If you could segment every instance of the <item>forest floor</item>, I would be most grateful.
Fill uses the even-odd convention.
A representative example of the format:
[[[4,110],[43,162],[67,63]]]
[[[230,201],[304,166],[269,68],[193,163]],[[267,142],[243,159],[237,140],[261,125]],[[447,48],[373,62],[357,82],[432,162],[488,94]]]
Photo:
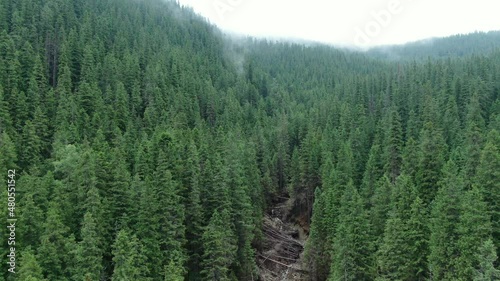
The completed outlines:
[[[278,197],[265,215],[263,223],[263,233],[264,239],[262,248],[258,253],[258,262],[260,270],[260,281],[267,281],[307,280],[307,270],[303,268],[301,262],[306,239],[307,240],[309,227],[305,218],[292,212],[294,203],[293,199],[285,197]]]

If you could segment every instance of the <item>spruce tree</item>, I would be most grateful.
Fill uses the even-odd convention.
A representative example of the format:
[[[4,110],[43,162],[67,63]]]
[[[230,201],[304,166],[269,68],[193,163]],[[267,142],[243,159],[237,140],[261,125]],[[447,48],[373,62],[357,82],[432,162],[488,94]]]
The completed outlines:
[[[321,189],[317,188],[315,192],[315,201],[313,207],[313,213],[311,221],[311,225],[310,234],[305,246],[304,261],[308,268],[310,268],[311,273],[310,275],[313,280],[324,280],[328,275],[329,269],[331,261],[330,254],[331,247],[327,247],[329,243],[334,244],[328,240],[328,235],[325,221],[329,218],[326,214],[325,209],[325,196]]]
[[[84,217],[82,224],[81,233],[82,240],[78,244],[76,252],[76,267],[74,268],[73,279],[84,281],[93,280],[99,280],[101,277],[103,266],[102,238],[98,232],[98,223],[93,217],[91,213],[87,212]]]
[[[148,272],[143,254],[143,251],[141,243],[138,238],[127,229],[123,229],[118,232],[112,248],[114,268],[111,280],[114,281],[124,281],[128,280],[132,281],[134,280],[141,281],[150,280],[144,276],[146,276]]]
[[[492,237],[497,251],[499,251],[500,243],[500,207],[498,203],[500,199],[500,135],[497,130],[492,130],[488,135],[486,144],[482,151],[479,165],[477,171],[476,183],[478,188],[483,192],[483,197],[488,207],[489,216],[491,217],[492,229]]]
[[[403,140],[401,120],[400,116],[396,108],[392,108],[390,112],[385,140],[384,144],[385,146],[384,156],[385,164],[385,171],[389,178],[392,183],[395,183],[396,179],[399,175],[401,171],[402,161]]]
[[[478,268],[476,269],[473,281],[485,281],[500,280],[500,270],[496,269],[494,265],[497,259],[497,257],[494,244],[491,239],[484,242],[481,246],[479,250],[476,254],[479,264]]]
[[[185,208],[182,202],[182,198],[179,194],[180,187],[177,181],[173,180],[171,172],[167,168],[168,163],[166,155],[163,150],[159,152],[158,161],[158,165],[154,175],[155,180],[152,191],[154,195],[154,201],[150,203],[150,207],[151,215],[158,217],[159,246],[162,253],[162,264],[164,265],[172,261],[179,266],[184,266],[187,260],[185,248]]]
[[[460,223],[458,227],[459,236],[458,241],[458,245],[460,253],[457,262],[458,275],[460,280],[469,280],[473,279],[475,273],[475,269],[479,267],[481,261],[478,260],[480,249],[491,237],[491,225],[489,215],[487,211],[487,207],[482,198],[481,193],[478,188],[474,188],[471,190],[467,191],[463,197],[462,212],[460,219]]]
[[[426,204],[429,204],[434,198],[438,189],[438,182],[441,177],[441,170],[444,164],[445,158],[446,145],[439,129],[432,123],[428,122],[424,126],[420,134],[420,150],[418,158],[418,170],[416,174],[416,181],[420,195]]]
[[[37,259],[43,269],[45,277],[49,280],[59,281],[70,279],[70,269],[69,267],[72,261],[72,253],[74,249],[74,238],[72,234],[70,234],[69,228],[63,224],[61,216],[61,210],[58,204],[52,201],[49,205],[45,222],[43,226],[44,229],[40,236],[41,241],[37,251]]]
[[[233,263],[236,256],[236,238],[230,224],[230,213],[226,210],[215,210],[208,225],[205,230],[202,237],[204,251],[203,256],[202,265],[203,269],[201,273],[203,277],[202,280],[209,281],[230,281],[231,266]]]
[[[458,244],[460,233],[458,228],[462,211],[462,199],[464,192],[464,182],[459,173],[458,168],[454,162],[450,159],[443,169],[443,178],[440,184],[440,188],[432,207],[430,227],[431,234],[429,244],[430,253],[429,256],[429,265],[431,277],[437,280],[459,280],[459,271],[457,259],[460,255],[460,249]]]
[[[188,261],[189,268],[188,273],[193,278],[197,278],[200,270],[200,261],[202,253],[202,243],[201,238],[203,231],[204,220],[203,219],[203,210],[201,202],[201,187],[199,155],[197,148],[193,140],[188,147],[188,154],[187,165],[189,173],[188,184],[189,182],[186,210],[186,234],[187,246],[189,257],[189,263]]]
[[[20,257],[19,264],[19,268],[16,274],[16,280],[25,281],[45,281],[44,276],[43,278],[42,268],[38,262],[37,259],[30,246],[29,246],[22,250]]]
[[[346,187],[341,201],[342,203],[339,216],[339,222],[337,227],[333,249],[334,256],[329,280],[333,281],[340,280],[371,280],[370,244],[370,240],[368,236],[370,226],[367,213],[363,208],[364,204],[360,196],[351,181]]]
[[[405,222],[398,216],[397,212],[393,210],[390,213],[386,223],[383,239],[380,247],[376,255],[376,259],[378,267],[378,274],[379,278],[384,278],[387,280],[408,280],[409,262],[411,259],[409,248],[406,242],[405,232],[408,231]]]
[[[17,168],[17,156],[15,144],[13,143],[11,138],[6,131],[3,131],[0,136],[0,172],[4,175],[6,175],[8,170],[13,170]]]
[[[410,276],[416,280],[423,281],[421,280],[426,280],[429,275],[428,261],[429,249],[429,221],[426,207],[423,201],[418,197],[416,197],[410,208],[410,217],[407,223],[407,228],[408,230],[406,242],[409,246],[410,258],[407,268],[411,271]]]

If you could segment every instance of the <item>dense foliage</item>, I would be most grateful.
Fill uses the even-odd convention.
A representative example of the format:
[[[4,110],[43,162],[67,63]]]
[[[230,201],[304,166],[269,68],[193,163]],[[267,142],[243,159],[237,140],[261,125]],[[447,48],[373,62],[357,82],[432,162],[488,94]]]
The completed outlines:
[[[383,61],[323,46],[312,46],[256,40],[230,41],[194,13],[171,2],[119,0],[0,0],[0,175],[6,179],[8,169],[16,169],[16,246],[18,259],[16,280],[257,280],[256,250],[260,249],[262,216],[274,196],[287,194],[296,200],[297,210],[310,218],[311,229],[303,261],[313,280],[499,280],[497,255],[500,243],[500,52],[495,52],[438,60],[411,61],[403,63]],[[2,191],[0,201],[3,222],[7,217],[7,195]],[[0,280],[15,280],[2,261]],[[6,233],[1,232],[3,258],[9,251]]]

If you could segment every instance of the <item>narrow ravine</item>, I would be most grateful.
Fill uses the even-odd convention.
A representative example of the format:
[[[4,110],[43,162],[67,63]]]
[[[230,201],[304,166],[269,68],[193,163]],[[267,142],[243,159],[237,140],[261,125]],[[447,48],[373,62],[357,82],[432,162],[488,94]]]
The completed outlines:
[[[305,244],[308,234],[308,225],[304,224],[300,215],[294,214],[292,212],[294,200],[287,197],[277,197],[269,209],[264,218],[262,231],[264,236],[262,248],[258,253],[258,262],[260,270],[260,280],[265,281],[307,280],[307,270],[302,267],[301,260]]]

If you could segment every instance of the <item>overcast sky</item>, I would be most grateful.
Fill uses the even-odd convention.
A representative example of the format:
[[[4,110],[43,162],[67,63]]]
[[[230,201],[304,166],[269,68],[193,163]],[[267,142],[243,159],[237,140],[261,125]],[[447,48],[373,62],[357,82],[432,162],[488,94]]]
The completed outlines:
[[[178,0],[181,5],[190,6],[197,12],[224,30],[254,36],[293,38],[310,40],[341,45],[356,45],[361,47],[390,44],[397,44],[432,37],[440,37],[457,34],[478,31],[500,30],[500,0],[476,0],[472,1],[450,0],[266,0]]]

